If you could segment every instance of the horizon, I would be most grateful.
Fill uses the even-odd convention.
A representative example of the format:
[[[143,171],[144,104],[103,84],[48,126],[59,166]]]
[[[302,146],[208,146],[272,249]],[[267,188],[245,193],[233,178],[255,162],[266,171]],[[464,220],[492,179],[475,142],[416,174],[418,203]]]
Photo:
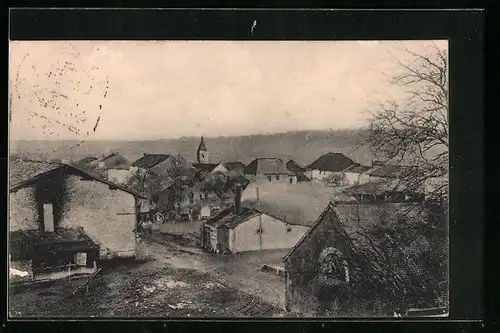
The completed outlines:
[[[322,128],[349,129],[367,126],[368,111],[387,99],[401,100],[407,95],[403,88],[390,84],[390,78],[398,71],[398,62],[410,59],[405,49],[420,52],[434,42],[443,44],[448,41],[250,41],[11,41],[9,45],[10,109],[10,124],[9,139],[14,140],[108,140],[146,141],[190,137],[228,137],[271,134]]]

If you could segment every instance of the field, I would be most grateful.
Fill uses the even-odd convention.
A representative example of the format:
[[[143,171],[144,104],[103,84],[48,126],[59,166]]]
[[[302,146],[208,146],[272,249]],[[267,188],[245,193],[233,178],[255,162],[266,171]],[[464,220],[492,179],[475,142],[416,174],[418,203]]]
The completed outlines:
[[[283,315],[284,281],[278,276],[258,270],[262,264],[276,265],[287,251],[262,251],[235,256],[220,256],[203,252],[194,245],[194,238],[181,239],[156,231],[150,236],[142,238],[138,244],[140,260],[131,263],[114,266],[104,266],[103,271],[90,285],[87,295],[84,289],[71,296],[73,290],[84,282],[85,279],[61,280],[47,284],[37,284],[27,287],[11,286],[9,296],[9,312],[12,317],[202,317],[266,317]]]
[[[307,165],[323,154],[331,151],[342,153],[359,163],[370,164],[373,156],[367,147],[359,147],[359,141],[363,134],[361,130],[333,130],[331,131],[305,131],[249,136],[206,138],[205,139],[211,162],[228,161],[240,161],[246,164],[258,157],[279,157],[286,161],[293,159],[300,164]],[[97,156],[111,152],[118,152],[133,162],[145,153],[163,153],[178,154],[191,161],[195,160],[197,147],[199,143],[199,137],[188,137],[190,138],[166,139],[151,141],[101,141],[93,140],[82,143],[78,141],[60,141],[56,140],[34,141],[10,141],[11,152],[22,156],[45,159],[62,158],[78,159],[88,156]]]

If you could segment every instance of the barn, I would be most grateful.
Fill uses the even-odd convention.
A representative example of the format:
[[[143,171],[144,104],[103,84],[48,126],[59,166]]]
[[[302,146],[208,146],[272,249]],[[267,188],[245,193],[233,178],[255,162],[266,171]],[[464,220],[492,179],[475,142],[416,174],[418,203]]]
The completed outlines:
[[[138,213],[145,210],[148,201],[145,196],[100,178],[74,166],[63,164],[49,164],[37,162],[15,161],[10,165],[9,228],[11,238],[10,251],[13,261],[31,261],[34,270],[42,270],[60,266],[70,259],[76,264],[77,258],[87,257],[84,266],[88,268],[97,260],[116,258],[133,258],[136,254],[136,237],[135,233]]]

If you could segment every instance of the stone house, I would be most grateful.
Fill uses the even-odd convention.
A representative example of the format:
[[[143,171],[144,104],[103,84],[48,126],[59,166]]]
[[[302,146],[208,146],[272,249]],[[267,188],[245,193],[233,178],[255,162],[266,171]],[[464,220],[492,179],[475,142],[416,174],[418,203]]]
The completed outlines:
[[[9,229],[13,242],[10,248],[14,261],[30,259],[35,270],[60,266],[68,262],[69,258],[73,258],[73,264],[79,258],[79,264],[83,260],[87,269],[95,261],[114,258],[132,258],[136,256],[136,231],[138,213],[147,209],[148,200],[145,196],[95,176],[77,167],[64,164],[56,165],[19,161],[10,166]],[[86,252],[87,260],[81,259]]]
[[[243,172],[246,177],[252,178],[249,180],[258,181],[262,179],[267,179],[268,182],[279,183],[289,183],[293,184],[297,183],[297,178],[296,174],[288,170],[285,164],[281,159],[277,158],[256,158],[246,166]]]

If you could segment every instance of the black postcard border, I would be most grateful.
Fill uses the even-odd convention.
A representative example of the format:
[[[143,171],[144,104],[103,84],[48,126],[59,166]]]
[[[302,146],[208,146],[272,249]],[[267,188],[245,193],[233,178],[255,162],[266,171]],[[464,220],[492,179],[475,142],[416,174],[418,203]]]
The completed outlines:
[[[483,318],[483,223],[484,219],[483,156],[484,145],[483,138],[483,76],[484,12],[479,10],[373,10],[282,10],[278,9],[240,10],[191,9],[163,10],[104,9],[100,10],[66,9],[18,9],[10,10],[9,34],[11,40],[66,40],[70,39],[159,40],[169,39],[186,40],[380,40],[407,39],[448,39],[450,59],[450,169],[450,320],[439,320],[437,324],[421,323],[417,325],[435,325],[439,327],[452,320],[479,320]],[[123,329],[147,330],[157,324],[165,329],[180,329],[179,323],[163,318],[152,319],[128,318],[136,322],[117,322],[117,318],[109,318],[110,322],[97,322],[104,327],[119,327]],[[50,328],[60,331],[71,323],[58,322],[44,323]],[[304,318],[293,327],[304,331],[314,323]],[[265,325],[271,328],[274,324],[287,325],[290,320],[267,320]],[[4,320],[9,329],[21,329],[25,324]],[[314,325],[328,329],[330,320],[317,319]],[[231,325],[239,326],[249,319],[230,319]],[[387,324],[383,320],[379,325],[390,325],[393,329],[402,326],[402,322]],[[343,321],[337,325],[357,325],[361,328],[370,323],[347,323]],[[1,160],[7,172],[7,146]],[[462,331],[472,323],[454,322]],[[93,321],[89,319],[87,323],[79,322],[79,327],[90,327]],[[206,318],[203,323],[194,323],[190,319],[193,330],[199,324],[208,325]],[[252,36],[250,27],[255,19],[257,23]],[[252,325],[260,324],[259,320],[251,319]],[[411,325],[405,321],[405,331]],[[4,143],[8,140],[6,131]]]

